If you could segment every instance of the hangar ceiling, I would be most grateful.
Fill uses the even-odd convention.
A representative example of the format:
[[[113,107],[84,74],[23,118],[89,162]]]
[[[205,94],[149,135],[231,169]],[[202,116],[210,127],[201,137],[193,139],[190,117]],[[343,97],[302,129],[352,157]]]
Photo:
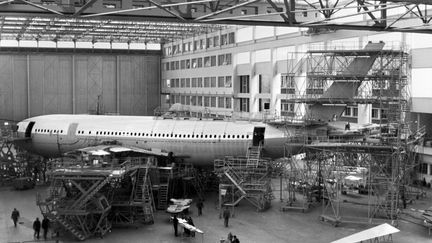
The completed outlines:
[[[201,34],[222,28],[226,25],[261,25],[311,28],[312,31],[343,29],[432,33],[430,9],[432,4],[430,0],[373,0],[369,1],[363,0],[2,0],[0,4],[0,39],[27,40],[73,41],[140,43],[160,43],[175,39],[179,39]]]

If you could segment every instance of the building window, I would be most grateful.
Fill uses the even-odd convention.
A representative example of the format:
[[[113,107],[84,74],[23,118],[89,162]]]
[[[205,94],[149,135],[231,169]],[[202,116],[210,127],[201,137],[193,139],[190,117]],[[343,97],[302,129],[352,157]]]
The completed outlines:
[[[203,65],[202,58],[198,58],[197,61],[198,59],[198,68],[201,68]]]
[[[184,88],[185,86],[185,78],[181,78],[180,85],[181,88]]]
[[[204,57],[204,67],[210,67],[211,66],[210,57],[208,56],[209,57]]]
[[[211,98],[211,102],[210,106],[212,107],[216,107],[217,101],[216,102],[216,97],[212,96]]]
[[[249,75],[243,75],[238,77],[240,77],[240,93],[249,93]]]
[[[186,69],[190,69],[191,65],[190,67],[191,64],[189,59],[187,59],[186,62]]]
[[[223,53],[222,55],[218,55],[218,64],[219,66],[224,65],[226,64],[224,64],[225,62],[225,56]]]
[[[219,36],[214,36],[213,39],[213,46],[215,47],[219,46]]]
[[[427,174],[428,170],[427,172],[428,168],[428,164],[426,163],[421,163],[419,167],[420,170],[418,171],[422,174]]]
[[[217,87],[216,77],[211,77],[210,84],[211,87]]]
[[[347,106],[345,109],[344,114],[343,112],[342,116],[349,117],[358,117],[358,109],[357,107]]]
[[[190,78],[186,78],[185,85],[186,83],[185,87],[189,88],[191,85]]]
[[[379,119],[379,109],[373,108],[372,110],[372,114],[370,115],[372,115],[372,119]]]
[[[196,106],[197,104],[197,97],[196,96],[192,96],[191,99],[191,105]]]
[[[192,78],[191,87],[193,88],[197,87],[197,78]]]
[[[230,76],[226,76],[225,79],[225,87],[228,88],[232,87],[232,77]]]
[[[206,96],[204,98],[204,107],[209,107],[210,103],[210,97]]]
[[[220,38],[222,39],[220,39],[221,41],[221,46],[229,44],[228,43],[228,38],[227,34],[222,34]]]
[[[176,78],[178,79],[175,79],[175,87],[180,87],[180,79]]]
[[[284,116],[293,116],[295,113],[295,105],[294,103],[290,103],[285,101],[282,101],[281,104],[281,115]]]
[[[202,106],[203,104],[203,97],[202,96],[198,96],[197,99],[197,106]]]
[[[245,112],[249,112],[249,98],[240,98],[240,111]]]
[[[195,40],[193,45],[193,49],[195,52],[198,48],[199,44],[199,40]]]
[[[195,58],[191,60],[192,66],[190,67],[194,68],[197,68],[197,59]]]
[[[189,96],[185,96],[185,98],[186,104],[185,102],[186,105],[190,105],[191,97]]]
[[[225,108],[230,109],[231,109],[232,105],[232,98],[226,98],[225,101]]]
[[[214,38],[210,37],[206,39],[206,48],[214,47],[213,46],[213,39]]]
[[[228,34],[228,44],[232,44],[235,43],[235,34],[236,33],[232,32]]]
[[[225,55],[225,59],[226,63],[225,65],[231,65],[232,63],[232,57],[231,53],[229,53]]]
[[[225,87],[225,77],[223,76],[219,76],[218,79],[218,87],[221,88]]]
[[[207,87],[205,88],[210,87],[210,77],[204,77],[204,87]]]
[[[294,76],[293,74],[281,74],[281,88],[290,88],[295,89],[295,85]]]
[[[211,59],[211,64],[212,68],[214,66],[216,66],[216,56],[212,56],[210,57]]]
[[[225,98],[223,97],[218,97],[218,107],[220,108],[224,108],[225,106],[224,102]]]
[[[185,66],[186,60],[181,60],[180,63],[180,69],[185,69],[186,65]]]
[[[197,80],[197,87],[201,87],[199,88],[203,87],[203,80],[200,76]]]

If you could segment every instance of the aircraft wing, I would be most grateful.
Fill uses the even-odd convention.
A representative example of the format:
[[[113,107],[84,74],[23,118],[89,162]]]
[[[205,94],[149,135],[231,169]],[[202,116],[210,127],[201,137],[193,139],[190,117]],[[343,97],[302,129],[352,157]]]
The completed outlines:
[[[106,155],[108,155],[112,153],[127,152],[134,152],[148,155],[159,156],[168,157],[168,152],[163,151],[160,149],[145,149],[132,146],[114,145],[97,145],[79,149],[76,151],[87,153],[91,155],[101,156]]]
[[[356,233],[343,238],[332,242],[330,243],[347,243],[360,242],[377,238],[389,235],[395,233],[399,232],[400,230],[386,223],[374,227],[357,233]]]

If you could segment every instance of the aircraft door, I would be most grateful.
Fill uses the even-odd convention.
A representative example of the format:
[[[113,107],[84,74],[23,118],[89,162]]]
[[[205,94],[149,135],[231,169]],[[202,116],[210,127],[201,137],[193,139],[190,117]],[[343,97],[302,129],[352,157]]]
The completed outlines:
[[[31,132],[35,124],[34,120],[33,122],[32,120],[27,126],[26,130],[25,131],[25,136],[26,138],[30,138],[31,136]]]
[[[264,145],[264,139],[265,131],[265,127],[255,127],[254,130],[253,134],[253,138],[252,142],[253,146],[259,146],[259,144]]]
[[[68,137],[74,137],[75,135],[75,133],[77,129],[78,123],[71,123],[69,126],[68,131],[67,133]]]

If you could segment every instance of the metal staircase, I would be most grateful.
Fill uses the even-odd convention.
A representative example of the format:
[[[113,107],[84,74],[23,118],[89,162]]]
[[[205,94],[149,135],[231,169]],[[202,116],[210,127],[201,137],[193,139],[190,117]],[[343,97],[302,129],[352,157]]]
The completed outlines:
[[[155,209],[153,195],[151,189],[151,182],[149,178],[149,165],[144,169],[139,169],[136,176],[136,184],[134,194],[134,198],[133,203],[138,206],[137,211],[138,216],[146,223],[154,223],[154,217],[153,213]]]
[[[165,183],[167,184],[160,184],[159,188],[158,201],[158,209],[163,210],[164,210],[167,208],[168,204],[168,191],[169,183]]]
[[[247,153],[247,162],[246,167],[249,168],[257,168],[259,161],[262,147],[261,143],[257,146],[250,146]]]
[[[243,195],[246,195],[246,191],[243,189],[241,185],[242,181],[241,177],[230,167],[226,166],[228,167],[225,167],[224,173],[236,187],[240,190]]]
[[[77,228],[72,225],[68,223],[68,221],[60,217],[55,217],[56,221],[57,222],[63,226],[69,232],[73,234],[73,236],[82,241],[89,237],[88,233],[87,235],[82,232],[80,232]]]

